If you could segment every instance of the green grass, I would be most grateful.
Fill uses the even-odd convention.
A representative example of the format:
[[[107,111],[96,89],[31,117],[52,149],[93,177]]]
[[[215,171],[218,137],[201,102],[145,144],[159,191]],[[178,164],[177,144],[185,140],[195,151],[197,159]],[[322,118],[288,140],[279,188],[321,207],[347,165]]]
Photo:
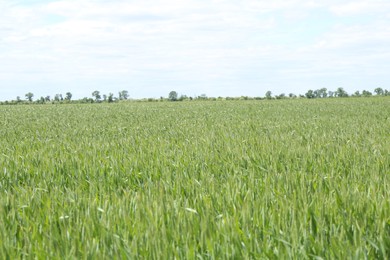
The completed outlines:
[[[0,106],[0,258],[144,258],[212,258],[299,258],[353,259],[372,258],[385,259],[390,257],[390,98],[302,100],[132,103],[77,105]]]

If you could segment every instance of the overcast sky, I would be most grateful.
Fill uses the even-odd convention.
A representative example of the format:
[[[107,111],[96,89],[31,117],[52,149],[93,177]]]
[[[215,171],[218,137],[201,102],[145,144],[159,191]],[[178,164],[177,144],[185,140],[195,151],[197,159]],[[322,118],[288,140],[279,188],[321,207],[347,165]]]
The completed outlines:
[[[349,92],[366,89],[372,91],[378,86],[390,90],[390,0],[384,0],[170,0],[0,0],[0,100],[8,100],[23,96],[28,92],[34,93],[36,97],[72,92],[75,98],[90,97],[93,90],[98,90],[103,94],[113,93],[117,96],[119,90],[128,90],[132,98],[167,96],[171,90],[190,96],[205,94],[209,96],[264,96],[268,89],[274,94],[287,93],[304,94],[307,90],[325,87],[332,90],[342,87]]]

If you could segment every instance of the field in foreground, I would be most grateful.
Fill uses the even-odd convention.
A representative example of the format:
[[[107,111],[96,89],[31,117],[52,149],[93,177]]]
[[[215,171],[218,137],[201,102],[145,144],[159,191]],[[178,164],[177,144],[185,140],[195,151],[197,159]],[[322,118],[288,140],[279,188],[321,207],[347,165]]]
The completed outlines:
[[[315,258],[390,258],[390,98],[339,99],[318,100],[240,101],[60,105],[0,106],[0,258],[120,258],[139,257],[169,259],[174,258]]]

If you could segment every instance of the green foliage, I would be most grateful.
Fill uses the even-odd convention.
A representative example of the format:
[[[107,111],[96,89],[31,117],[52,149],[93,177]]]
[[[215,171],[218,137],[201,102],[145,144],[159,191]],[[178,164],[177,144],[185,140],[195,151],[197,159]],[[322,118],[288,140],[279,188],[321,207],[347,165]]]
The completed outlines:
[[[123,90],[119,92],[119,100],[127,100],[129,96],[129,94],[127,90]]]
[[[306,98],[310,99],[315,98],[315,96],[313,90],[308,90],[307,93],[305,93]]]
[[[58,102],[63,101],[63,97],[62,94],[56,94],[54,98],[54,101]]]
[[[168,99],[171,101],[177,101],[178,99],[178,93],[175,91],[171,91],[169,94]]]
[[[377,88],[373,91],[378,95],[384,95],[385,93],[383,89],[381,88]]]
[[[72,97],[72,93],[71,92],[67,92],[66,95],[65,99],[69,101],[71,101]]]
[[[266,99],[272,99],[272,92],[271,91],[267,91],[265,95]]]
[[[305,94],[306,98],[310,99],[315,98],[325,98],[329,96],[327,95],[332,96],[333,94],[333,92],[329,93],[326,88],[320,88],[322,89],[312,90],[308,90]]]
[[[20,106],[5,105],[0,107],[2,118],[0,122],[0,223],[1,259],[35,258],[40,259],[127,259],[193,259],[197,258],[216,259],[352,259],[390,259],[390,137],[390,108],[388,97],[352,99],[296,99],[279,101],[159,102],[142,102],[102,103],[98,105],[72,104],[61,106],[32,105]]]
[[[339,97],[348,97],[348,93],[342,88],[341,87],[337,89],[336,92],[336,96]]]
[[[25,94],[26,99],[30,102],[34,101],[33,100],[34,94],[30,92],[27,92],[29,93]]]
[[[372,93],[370,91],[364,90],[363,89],[362,96],[367,97],[372,96]]]
[[[93,92],[92,95],[94,97],[96,102],[99,102],[101,98],[100,92],[96,90],[96,91]]]
[[[114,97],[113,93],[109,93],[108,100],[109,104],[110,103],[114,102]]]

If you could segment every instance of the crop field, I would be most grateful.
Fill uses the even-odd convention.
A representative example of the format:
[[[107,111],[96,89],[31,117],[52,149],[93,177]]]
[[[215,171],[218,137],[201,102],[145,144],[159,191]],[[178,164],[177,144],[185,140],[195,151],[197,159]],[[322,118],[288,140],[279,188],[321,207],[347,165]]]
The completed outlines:
[[[294,258],[355,259],[370,258],[385,259],[390,257],[390,98],[384,97],[366,98],[308,99],[257,101],[129,102],[110,104],[84,104],[0,106],[0,259],[33,258],[84,258],[209,259]]]

